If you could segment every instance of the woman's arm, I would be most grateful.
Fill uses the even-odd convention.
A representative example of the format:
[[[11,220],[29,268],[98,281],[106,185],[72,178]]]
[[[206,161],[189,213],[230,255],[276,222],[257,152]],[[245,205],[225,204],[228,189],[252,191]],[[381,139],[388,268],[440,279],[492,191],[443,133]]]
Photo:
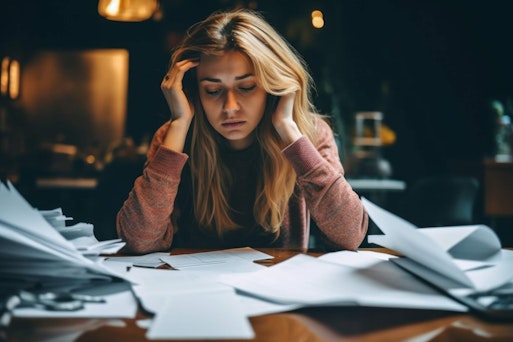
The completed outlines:
[[[339,158],[337,147],[334,139],[333,132],[327,123],[318,119],[318,141],[315,147],[306,137],[302,137],[284,150],[284,154],[290,161],[297,174],[298,184],[305,198],[307,207],[318,227],[328,241],[340,248],[353,250],[359,247],[366,235],[368,224],[368,217],[359,198],[344,177],[344,170]]]
[[[136,179],[134,185],[122,207],[117,215],[117,231],[120,238],[127,243],[126,248],[132,252],[139,253],[146,253],[170,249],[176,227],[171,218],[174,210],[175,200],[178,190],[182,170],[188,158],[186,154],[174,151],[162,145],[162,141],[167,134],[170,125],[169,121],[155,133],[148,155],[143,174]]]

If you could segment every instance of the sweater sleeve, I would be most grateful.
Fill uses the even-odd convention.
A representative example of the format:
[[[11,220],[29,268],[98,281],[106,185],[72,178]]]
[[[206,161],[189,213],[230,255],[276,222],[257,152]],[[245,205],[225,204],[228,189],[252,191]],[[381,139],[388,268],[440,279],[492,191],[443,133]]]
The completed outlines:
[[[339,158],[338,151],[334,138],[333,132],[327,123],[318,119],[318,140],[315,147],[308,138],[304,136],[284,149],[283,153],[291,163],[297,175],[297,182],[304,196],[308,210],[319,229],[329,243],[339,248],[354,250],[359,246],[365,237],[368,225],[368,217],[358,196],[344,177],[344,170]]]
[[[126,247],[129,251],[137,253],[146,253],[165,250],[170,248],[176,227],[171,218],[173,213],[175,200],[178,190],[182,170],[188,158],[186,154],[173,151],[161,145],[163,137],[167,131],[168,123],[155,133],[152,143],[148,152],[148,157],[142,175],[136,179],[127,199],[117,215],[117,231],[120,238],[127,243]]]

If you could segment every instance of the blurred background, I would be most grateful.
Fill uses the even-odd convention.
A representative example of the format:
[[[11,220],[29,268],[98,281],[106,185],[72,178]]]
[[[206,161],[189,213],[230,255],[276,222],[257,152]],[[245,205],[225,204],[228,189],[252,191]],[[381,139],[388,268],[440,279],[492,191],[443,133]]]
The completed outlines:
[[[315,102],[319,110],[331,116],[344,166],[357,191],[420,225],[443,225],[455,223],[485,223],[495,228],[505,245],[512,245],[512,215],[513,167],[511,161],[511,116],[513,112],[513,51],[511,44],[513,2],[497,0],[307,0],[303,1],[167,0],[154,1],[131,0],[149,6],[147,19],[107,18],[108,1],[88,0],[32,0],[14,1],[0,0],[0,58],[2,62],[0,115],[0,178],[12,181],[32,204],[42,210],[60,206],[66,214],[84,222],[92,222],[110,232],[115,215],[141,168],[153,132],[170,117],[159,83],[167,70],[171,50],[180,40],[189,26],[216,10],[244,7],[258,10],[294,46],[307,62],[316,83]],[[455,182],[427,186],[440,190],[433,196],[422,190],[420,206],[433,218],[435,205],[426,201],[438,202],[463,196],[465,200],[444,205],[445,211],[453,204],[464,218],[433,222],[422,222],[405,203],[414,203],[415,190],[420,181],[471,179],[476,190],[450,190]]]

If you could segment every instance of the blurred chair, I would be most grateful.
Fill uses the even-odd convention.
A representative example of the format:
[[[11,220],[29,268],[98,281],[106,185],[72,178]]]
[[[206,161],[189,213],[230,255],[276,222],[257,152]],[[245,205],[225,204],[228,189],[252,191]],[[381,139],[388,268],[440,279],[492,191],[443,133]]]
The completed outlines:
[[[472,177],[444,176],[434,176],[420,179],[409,188],[402,199],[398,211],[398,215],[419,227],[453,226],[474,224],[474,209],[479,188],[479,181]]]

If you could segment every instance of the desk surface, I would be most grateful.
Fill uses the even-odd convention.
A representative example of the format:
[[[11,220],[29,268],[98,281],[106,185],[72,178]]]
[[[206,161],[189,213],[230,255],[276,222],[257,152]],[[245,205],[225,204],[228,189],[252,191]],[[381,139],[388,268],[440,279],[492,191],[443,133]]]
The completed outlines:
[[[253,341],[302,341],[307,342],[330,341],[397,341],[418,338],[423,341],[513,341],[513,323],[490,323],[468,314],[429,310],[399,309],[359,307],[323,307],[296,310],[291,312],[273,314],[249,318],[257,337]],[[8,330],[8,341],[39,341],[43,333],[45,338],[61,336],[62,341],[106,341],[110,342],[121,341],[148,341],[145,337],[146,330],[138,327],[137,320],[148,318],[140,311],[135,319],[26,319],[14,318]],[[286,250],[265,249],[261,251],[274,256],[275,260],[269,264],[280,262],[298,253],[298,251]],[[199,250],[177,250],[172,253],[188,253],[199,252]],[[385,249],[372,249],[380,252]],[[315,256],[321,253],[310,253]]]

